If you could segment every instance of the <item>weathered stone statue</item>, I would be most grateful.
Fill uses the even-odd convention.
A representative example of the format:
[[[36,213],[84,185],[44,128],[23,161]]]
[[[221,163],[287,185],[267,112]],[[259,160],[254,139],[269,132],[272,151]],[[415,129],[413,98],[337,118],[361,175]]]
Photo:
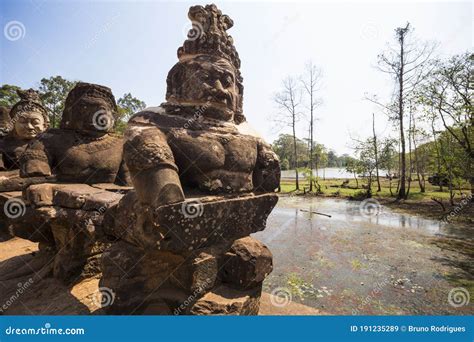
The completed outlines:
[[[21,158],[21,176],[27,179],[54,176],[54,183],[44,181],[39,184],[28,184],[15,200],[21,200],[23,206],[21,214],[10,215],[9,230],[13,235],[40,243],[40,250],[55,254],[48,259],[53,261],[53,275],[68,282],[73,282],[81,276],[89,276],[100,272],[97,261],[107,241],[101,229],[103,214],[108,207],[118,202],[124,192],[128,191],[129,175],[122,157],[123,139],[113,133],[114,121],[117,114],[117,107],[114,96],[109,88],[89,83],[78,83],[69,93],[66,100],[60,128],[48,130],[28,146]]]
[[[184,314],[257,314],[262,282],[272,269],[272,256],[267,248],[248,234],[265,229],[266,219],[278,200],[273,192],[279,185],[280,174],[279,159],[267,144],[251,130],[242,112],[243,87],[240,72],[240,61],[231,37],[225,32],[233,26],[232,20],[213,5],[191,7],[188,14],[194,26],[183,46],[178,49],[178,62],[168,73],[166,101],[159,107],[146,109],[130,119],[124,146],[124,155],[136,191],[127,193],[118,204],[107,211],[105,228],[108,234],[119,239],[103,256],[103,275],[101,286],[110,288],[116,293],[115,301],[107,310],[114,313]]]
[[[0,139],[1,139],[6,136],[7,136],[11,129],[11,119],[9,114],[11,109],[11,108],[4,106],[0,106]]]
[[[10,112],[10,120],[6,119],[2,114],[2,135],[8,132],[4,138],[0,140],[0,170],[12,170],[19,169],[20,163],[20,159],[23,155],[28,144],[41,133],[47,129],[49,123],[47,111],[42,104],[37,93],[31,89],[26,91],[17,91],[20,97],[20,101],[14,105]]]
[[[84,183],[90,184],[99,183],[115,183],[123,185],[127,183],[127,173],[122,160],[122,139],[112,133],[117,112],[117,107],[114,96],[109,88],[103,86],[80,82],[70,92],[67,97],[61,122],[60,129],[51,129],[30,145],[25,152],[22,160],[20,173],[22,177],[47,176],[54,174],[59,182]]]
[[[14,105],[11,110],[5,107],[1,107],[0,128],[0,209],[0,234],[7,235],[7,217],[3,209],[7,201],[20,195],[22,187],[25,182],[19,177],[20,160],[23,158],[27,145],[40,135],[48,126],[48,118],[47,111],[42,104],[37,92],[31,89],[24,91],[20,90],[17,92],[20,97],[20,101]]]

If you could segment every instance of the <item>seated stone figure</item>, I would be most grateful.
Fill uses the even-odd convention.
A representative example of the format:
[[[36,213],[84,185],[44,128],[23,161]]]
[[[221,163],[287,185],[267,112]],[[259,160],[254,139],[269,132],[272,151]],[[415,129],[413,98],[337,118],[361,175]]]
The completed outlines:
[[[118,239],[103,255],[103,275],[100,286],[111,288],[116,294],[115,302],[105,310],[112,313],[181,314],[257,314],[263,279],[272,271],[272,257],[268,248],[248,235],[265,228],[266,220],[277,201],[277,195],[272,192],[279,186],[280,170],[278,157],[271,149],[248,125],[242,111],[243,87],[240,72],[240,61],[231,37],[226,32],[234,23],[214,5],[191,7],[188,15],[194,26],[183,46],[178,51],[179,62],[168,73],[166,101],[160,107],[146,109],[131,118],[125,135],[124,158],[130,171],[135,190],[126,194],[116,206],[107,211],[104,226],[107,234]]]
[[[100,259],[100,254],[106,241],[101,228],[104,213],[109,206],[117,202],[130,187],[123,186],[129,184],[129,175],[122,157],[123,138],[113,133],[114,121],[117,114],[117,107],[114,96],[109,88],[89,83],[78,83],[69,93],[65,102],[65,107],[59,129],[50,129],[29,145],[21,159],[21,176],[26,180],[42,177],[42,182],[28,183],[18,195],[24,206],[21,215],[10,215],[8,222],[8,230],[12,235],[40,243],[40,251],[54,254],[48,259],[53,261],[53,276],[72,283],[79,276],[100,273],[96,260]],[[49,175],[55,176],[53,181],[49,181]]]
[[[14,105],[10,112],[10,119],[7,125],[4,126],[2,131],[10,131],[0,142],[0,170],[12,170],[19,169],[20,165],[20,159],[23,155],[27,145],[41,133],[47,129],[49,121],[47,111],[42,104],[37,93],[31,89],[26,91],[17,91],[20,97],[20,101]]]
[[[122,139],[112,133],[117,112],[117,107],[114,96],[109,88],[98,85],[80,82],[70,91],[65,102],[65,107],[59,129],[51,129],[30,145],[23,155],[20,171],[21,177],[31,177],[55,175],[58,181],[63,182],[92,184],[97,183],[114,183],[122,185],[128,183],[126,167],[122,162]]]

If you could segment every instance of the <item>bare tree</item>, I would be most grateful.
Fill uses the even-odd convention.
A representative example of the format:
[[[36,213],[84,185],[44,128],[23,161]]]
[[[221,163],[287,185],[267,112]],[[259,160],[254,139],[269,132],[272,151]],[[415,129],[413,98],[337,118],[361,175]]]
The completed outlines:
[[[400,158],[400,185],[398,190],[397,199],[405,199],[407,195],[406,188],[406,145],[404,124],[405,110],[405,106],[408,98],[425,78],[428,73],[429,60],[436,46],[429,42],[421,43],[415,40],[411,34],[413,30],[408,22],[405,27],[400,27],[395,30],[396,42],[396,46],[392,47],[390,46],[383,53],[378,56],[378,69],[389,74],[396,83],[395,99],[397,104],[396,109],[392,106],[382,106],[390,112],[396,121],[399,129],[401,153]]]
[[[322,74],[321,70],[314,65],[312,61],[310,61],[306,64],[305,71],[305,75],[301,78],[301,82],[303,86],[304,91],[309,98],[308,103],[308,108],[310,113],[309,118],[309,124],[310,122],[309,131],[309,154],[310,174],[310,186],[309,191],[312,192],[313,190],[313,184],[312,180],[314,164],[314,125],[315,117],[314,112],[317,107],[322,103],[321,99],[316,96],[317,92],[320,91],[321,87]]]
[[[280,110],[279,114],[273,119],[277,123],[286,126],[291,127],[292,131],[294,152],[296,184],[296,190],[299,190],[298,162],[296,128],[296,124],[299,120],[301,116],[299,109],[301,102],[301,92],[294,77],[287,77],[283,82],[283,87],[281,91],[275,94],[274,99]]]

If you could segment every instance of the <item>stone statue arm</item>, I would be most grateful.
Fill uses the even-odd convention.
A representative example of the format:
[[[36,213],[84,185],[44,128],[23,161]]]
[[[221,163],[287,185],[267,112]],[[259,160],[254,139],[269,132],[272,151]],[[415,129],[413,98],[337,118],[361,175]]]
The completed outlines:
[[[166,134],[157,127],[151,126],[142,126],[130,122],[125,135],[124,150],[124,159],[128,168],[130,171],[131,179],[139,200],[143,205],[155,207],[167,204],[179,202],[184,200],[184,195],[172,151],[168,144]]]
[[[281,172],[279,158],[269,145],[261,139],[259,139],[257,145],[257,160],[253,175],[254,190],[257,192],[272,192],[279,187]]]
[[[52,174],[50,164],[50,159],[49,157],[43,141],[39,139],[31,142],[27,147],[20,159],[20,177],[32,177],[49,176]]]

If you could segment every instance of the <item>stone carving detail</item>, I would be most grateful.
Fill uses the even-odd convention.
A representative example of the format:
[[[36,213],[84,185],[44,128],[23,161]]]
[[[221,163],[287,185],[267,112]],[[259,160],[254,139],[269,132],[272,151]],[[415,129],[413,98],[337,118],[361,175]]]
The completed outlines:
[[[9,121],[3,114],[2,120],[3,124],[1,129],[2,133],[7,135],[0,140],[0,170],[12,170],[19,169],[20,164],[20,160],[25,151],[26,147],[30,141],[34,139],[40,134],[47,129],[49,122],[47,111],[41,102],[38,93],[31,89],[24,91],[20,90],[17,92],[20,97],[20,101],[13,106],[9,113],[10,117]],[[5,114],[7,108],[3,108],[1,113]]]
[[[11,129],[11,119],[9,114],[11,109],[11,108],[4,106],[0,106],[0,139],[1,139],[6,136],[7,136]]]
[[[129,122],[124,149],[124,158],[129,168],[135,191],[130,192],[105,213],[104,232],[118,240],[102,256],[103,275],[100,286],[111,288],[116,294],[114,303],[106,308],[109,313],[124,314],[257,314],[263,279],[272,271],[272,257],[268,248],[248,235],[265,228],[267,218],[278,200],[274,190],[279,186],[280,174],[279,161],[275,153],[249,126],[242,112],[243,87],[240,72],[240,61],[231,37],[226,32],[234,23],[214,5],[190,7],[189,17],[193,23],[193,30],[178,51],[179,62],[168,73],[166,100],[161,106],[147,109],[134,115]]]
[[[70,92],[67,97],[63,114],[59,129],[50,129],[38,139],[30,144],[23,155],[20,172],[22,177],[48,176],[55,175],[58,181],[74,183],[115,183],[123,185],[127,184],[128,173],[122,160],[122,139],[112,133],[117,112],[117,107],[113,94],[109,88],[98,85],[79,82]]]
[[[2,181],[0,187],[22,187],[24,192],[0,192],[0,203],[4,203],[12,197],[23,204],[23,213],[18,217],[11,217],[7,222],[10,233],[16,236],[40,243],[41,249],[53,253],[53,276],[70,283],[82,277],[100,274],[100,254],[109,242],[102,230],[103,215],[112,204],[116,204],[128,189],[129,175],[122,157],[123,139],[113,133],[113,126],[117,111],[117,105],[110,89],[103,86],[80,82],[68,94],[61,123],[61,128],[49,130],[30,143],[22,155],[20,162],[20,174],[23,178],[17,178],[16,182]]]

